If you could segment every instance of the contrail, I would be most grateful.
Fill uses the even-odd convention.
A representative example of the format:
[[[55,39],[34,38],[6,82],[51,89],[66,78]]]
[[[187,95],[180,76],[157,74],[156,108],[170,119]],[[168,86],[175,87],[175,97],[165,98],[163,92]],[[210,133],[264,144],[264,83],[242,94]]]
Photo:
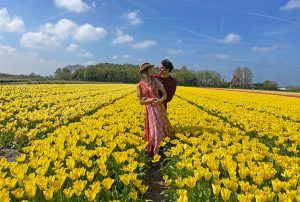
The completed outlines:
[[[133,0],[129,1],[133,4],[137,5],[138,6],[146,9],[153,13],[157,14],[158,15],[161,13],[156,10],[146,5],[139,2],[137,2]]]
[[[212,40],[217,41],[218,39],[212,36],[204,34],[199,33],[193,30],[188,29],[180,27],[176,27],[179,29],[190,33],[204,38]]]
[[[245,12],[246,14],[256,16],[262,17],[277,21],[285,22],[287,23],[300,25],[300,22],[291,21],[286,19],[272,16],[262,14],[246,11]]]
[[[29,21],[29,22],[38,23],[44,23],[49,21],[50,20],[55,19],[62,16],[66,15],[66,14],[71,12],[67,11],[65,12],[63,12],[53,16],[49,17],[43,19],[38,21],[30,20]]]
[[[224,24],[224,17],[221,18],[220,31],[223,32]]]

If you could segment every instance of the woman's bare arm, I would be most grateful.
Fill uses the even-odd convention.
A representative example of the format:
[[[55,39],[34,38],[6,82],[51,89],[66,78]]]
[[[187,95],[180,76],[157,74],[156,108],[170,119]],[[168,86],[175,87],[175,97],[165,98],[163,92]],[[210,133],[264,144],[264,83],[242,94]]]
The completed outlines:
[[[159,104],[163,103],[166,99],[167,97],[167,93],[163,85],[159,80],[155,78],[155,82],[159,90],[159,92],[160,90],[162,94],[162,98],[161,98],[156,101],[155,100],[155,104]]]

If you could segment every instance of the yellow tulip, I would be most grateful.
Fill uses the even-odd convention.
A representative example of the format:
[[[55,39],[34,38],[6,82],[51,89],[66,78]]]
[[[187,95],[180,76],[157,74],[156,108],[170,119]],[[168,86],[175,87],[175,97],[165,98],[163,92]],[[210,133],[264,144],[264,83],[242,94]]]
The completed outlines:
[[[138,188],[142,186],[142,181],[137,179],[136,178],[133,182],[134,185]]]
[[[190,188],[194,188],[196,185],[197,179],[195,177],[189,176],[189,177],[185,179],[185,184]]]
[[[172,182],[172,180],[167,177],[169,176],[165,175],[164,174],[163,178],[166,186],[170,186],[170,185]]]
[[[132,162],[122,168],[123,171],[132,172],[134,172],[134,169],[135,171],[138,165],[139,164],[135,161]]]
[[[5,189],[1,189],[0,192],[0,197],[1,201],[6,202],[10,202],[9,191]]]
[[[99,173],[103,176],[107,176],[108,175],[108,171],[106,166],[105,163],[101,163],[99,166]]]
[[[53,196],[54,189],[50,188],[45,190],[44,189],[43,193],[46,199],[46,200],[50,200],[54,197]]]
[[[212,186],[213,192],[215,196],[218,196],[221,190],[221,189],[220,185],[218,185],[212,184]]]
[[[69,157],[66,161],[66,166],[67,164],[68,169],[73,170],[75,167],[75,161],[73,157]]]
[[[130,191],[128,195],[129,197],[130,198],[134,200],[138,199],[137,198],[137,192],[135,191],[131,191],[131,193]]]
[[[35,182],[30,181],[26,181],[28,182],[25,182],[25,189],[26,193],[29,198],[33,198],[35,196],[36,192],[36,187]]]
[[[22,188],[18,188],[14,190],[13,189],[12,194],[13,194],[15,198],[19,199],[23,197],[24,193],[24,190]]]
[[[272,183],[273,190],[276,192],[280,192],[280,191],[282,187],[280,180],[276,179],[271,181]]]
[[[88,180],[90,183],[93,179],[94,178],[95,172],[91,171],[87,171],[86,174]]]
[[[64,194],[67,198],[71,198],[74,194],[74,190],[70,187],[71,188],[64,189],[63,194],[64,192]]]
[[[251,200],[255,197],[254,196],[253,194],[245,194],[247,195],[242,194],[238,194],[237,197],[238,201],[241,202],[246,202],[253,201]]]
[[[47,187],[48,182],[46,178],[43,176],[37,176],[36,179],[36,183],[41,190],[45,190]]]
[[[222,188],[221,190],[221,194],[222,198],[224,201],[228,201],[231,195],[231,191],[225,188]]]
[[[95,191],[91,189],[87,189],[86,191],[85,189],[85,195],[88,201],[94,201],[97,195],[97,191],[96,193]]]
[[[180,188],[182,188],[185,184],[186,183],[184,178],[183,180],[181,177],[180,177],[178,177],[175,181],[176,185]]]
[[[127,186],[130,182],[131,179],[129,175],[127,174],[123,174],[125,175],[121,175],[119,176],[121,181],[123,182],[123,184]]]
[[[145,194],[147,192],[148,188],[148,186],[144,185],[143,185],[139,187],[140,192],[143,194]]]
[[[155,154],[152,161],[154,163],[159,161],[160,159],[160,155],[156,154]]]
[[[179,197],[177,201],[178,202],[188,202],[188,197],[186,195],[183,195],[179,196]]]
[[[207,170],[206,170],[203,175],[204,175],[205,180],[208,181],[211,179],[212,173]]]
[[[114,179],[109,178],[107,178],[105,179],[100,183],[108,190],[109,190],[114,182]]]
[[[83,168],[75,168],[69,173],[69,177],[73,180],[79,179],[81,176],[85,175],[86,170]]]
[[[83,180],[78,180],[74,182],[73,181],[73,186],[74,192],[76,196],[80,196],[82,191],[85,187],[87,183],[87,181]]]
[[[19,162],[24,162],[26,158],[26,155],[24,154],[22,154],[16,158],[16,161]]]
[[[257,175],[256,175],[254,176],[253,177],[253,181],[258,185],[259,185],[263,182],[263,178],[261,176]]]
[[[4,184],[10,189],[14,188],[17,182],[17,179],[9,177],[4,179]]]
[[[180,196],[187,195],[188,191],[185,189],[178,189],[176,190],[177,196]]]

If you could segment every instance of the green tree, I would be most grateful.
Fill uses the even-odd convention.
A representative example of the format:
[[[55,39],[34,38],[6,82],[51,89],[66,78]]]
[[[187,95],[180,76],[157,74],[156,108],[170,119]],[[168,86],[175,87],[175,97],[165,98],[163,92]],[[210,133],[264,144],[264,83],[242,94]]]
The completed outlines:
[[[269,80],[265,80],[262,85],[263,89],[270,90],[277,90],[278,88],[278,84],[276,82]]]

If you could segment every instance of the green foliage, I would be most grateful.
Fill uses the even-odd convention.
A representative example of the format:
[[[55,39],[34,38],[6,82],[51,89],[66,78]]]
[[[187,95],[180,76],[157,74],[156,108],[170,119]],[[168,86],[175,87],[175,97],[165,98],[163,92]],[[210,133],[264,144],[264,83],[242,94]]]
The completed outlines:
[[[270,80],[267,80],[263,82],[262,85],[263,89],[270,90],[277,90],[278,86],[279,85],[275,82]]]
[[[82,81],[105,82],[111,82],[132,83],[136,83],[140,81],[140,76],[138,73],[138,65],[124,64],[101,63],[96,65],[91,65],[87,67],[82,66],[78,65],[70,65],[66,67],[62,68],[58,68],[55,73],[55,78],[59,80],[71,80]],[[176,69],[172,72],[172,76],[176,79],[178,85],[189,86],[197,86],[220,87],[228,87],[229,83],[225,82],[221,75],[217,72],[208,70],[200,71],[190,71],[185,65],[180,69]]]

